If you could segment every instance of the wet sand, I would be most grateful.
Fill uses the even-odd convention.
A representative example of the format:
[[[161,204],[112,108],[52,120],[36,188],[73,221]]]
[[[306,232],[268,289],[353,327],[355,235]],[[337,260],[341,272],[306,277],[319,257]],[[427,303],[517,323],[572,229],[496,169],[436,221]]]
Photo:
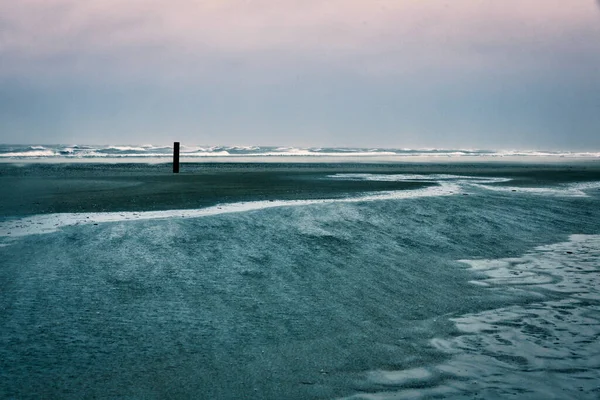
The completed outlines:
[[[338,181],[324,178],[331,174],[350,173],[369,173],[392,174],[408,173],[427,174],[464,174],[480,176],[503,176],[512,178],[511,185],[531,186],[563,182],[594,180],[600,178],[600,162],[558,163],[541,165],[508,163],[453,163],[446,164],[437,163],[383,164],[364,164],[340,163],[336,164],[250,163],[212,163],[182,164],[182,174],[171,174],[171,164],[108,164],[104,163],[76,164],[57,163],[25,164],[0,164],[0,215],[13,216],[53,213],[135,211],[154,211],[174,209],[194,209],[224,203],[250,201],[332,199],[368,192],[414,189],[429,185],[423,182],[389,181]]]
[[[598,338],[598,284],[600,175],[593,165],[495,165],[238,164],[188,164],[181,175],[171,175],[169,165],[47,164],[2,167],[0,175],[1,204],[13,214],[3,213],[0,224],[0,398],[228,398],[232,399],[443,398],[597,398],[600,376]],[[48,210],[73,208],[116,209],[112,212],[56,213]],[[304,196],[330,200],[300,200]],[[222,204],[197,209],[213,201]]]

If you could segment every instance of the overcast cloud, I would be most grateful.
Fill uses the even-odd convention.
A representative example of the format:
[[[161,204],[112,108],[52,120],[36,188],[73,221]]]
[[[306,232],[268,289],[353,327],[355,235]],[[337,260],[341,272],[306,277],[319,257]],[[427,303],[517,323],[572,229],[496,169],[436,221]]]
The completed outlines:
[[[176,139],[194,144],[323,145],[414,147],[456,147],[595,150],[600,149],[600,14],[597,1],[509,0],[504,2],[465,0],[442,1],[342,0],[236,0],[210,1],[23,0],[0,2],[0,143],[168,143]]]

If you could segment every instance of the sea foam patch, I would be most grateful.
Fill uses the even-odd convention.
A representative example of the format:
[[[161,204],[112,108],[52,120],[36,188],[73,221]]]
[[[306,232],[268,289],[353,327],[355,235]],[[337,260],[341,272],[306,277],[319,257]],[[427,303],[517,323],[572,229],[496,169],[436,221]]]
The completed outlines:
[[[367,194],[360,196],[337,199],[289,200],[255,201],[223,204],[199,209],[168,210],[162,211],[78,213],[60,213],[40,215],[35,215],[23,218],[0,221],[0,238],[13,238],[36,234],[51,233],[68,226],[85,225],[93,225],[101,223],[135,220],[146,220],[176,218],[196,218],[229,213],[247,212],[278,207],[305,206],[319,204],[364,202],[370,201],[417,198],[422,197],[445,196],[456,194],[460,192],[460,187],[453,184],[444,184],[438,186],[434,186],[412,190],[385,191]]]
[[[420,182],[447,182],[451,181],[459,183],[498,183],[507,182],[511,180],[510,178],[498,177],[488,177],[466,176],[447,174],[380,174],[358,173],[353,173],[349,174],[339,174],[329,175],[328,177],[332,179],[349,180],[385,181],[406,181],[411,182],[415,181]]]
[[[600,189],[600,182],[585,182],[559,185],[554,187],[533,187],[511,186],[495,186],[485,185],[480,182],[473,182],[472,186],[481,188],[487,190],[502,192],[516,192],[528,194],[567,197],[588,197],[589,195],[587,191]]]
[[[462,176],[463,175],[441,174],[380,174],[355,173],[351,174],[337,174],[328,176],[330,179],[349,180],[384,181],[385,182],[395,181],[418,182],[436,182],[441,184],[445,182],[451,182],[461,186],[465,189],[471,188],[476,188],[500,192],[514,192],[528,194],[567,197],[589,197],[587,191],[600,189],[600,182],[596,181],[588,182],[581,182],[550,187],[531,187],[517,186],[497,185],[495,184],[510,182],[512,178],[496,177]]]
[[[600,235],[571,235],[568,241],[536,248],[521,257],[489,260],[461,260],[482,276],[479,281],[488,283],[482,290],[515,290],[528,291],[536,296],[530,302],[458,316],[450,319],[462,334],[449,338],[435,338],[430,342],[433,347],[450,356],[449,360],[440,364],[398,371],[371,371],[366,374],[367,381],[384,386],[382,392],[348,397],[377,399],[426,398],[437,396],[464,398],[476,393],[482,398],[504,398],[518,395],[528,398],[596,398],[600,390],[600,346],[597,341],[600,336]]]
[[[569,241],[540,247],[520,258],[511,258],[496,260],[460,260],[485,276],[480,280],[489,284],[498,285],[532,285],[529,290],[541,289],[557,292],[566,293],[575,298],[583,297],[600,301],[600,235],[572,235]]]

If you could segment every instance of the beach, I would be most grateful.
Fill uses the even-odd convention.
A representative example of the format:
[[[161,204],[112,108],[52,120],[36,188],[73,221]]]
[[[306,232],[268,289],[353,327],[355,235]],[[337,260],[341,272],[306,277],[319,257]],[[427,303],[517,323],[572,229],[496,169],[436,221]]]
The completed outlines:
[[[600,392],[600,0],[562,2],[530,1],[206,1],[0,0],[0,400],[74,399],[346,400],[451,399],[599,400]]]
[[[465,398],[597,398],[600,392],[600,292],[597,285],[600,265],[600,165],[597,160],[510,161],[478,160],[412,162],[334,161],[292,162],[270,158],[268,162],[183,162],[180,175],[171,173],[169,162],[49,162],[16,160],[0,163],[0,398],[187,398],[326,399]]]
[[[245,163],[219,162],[185,163],[181,174],[173,174],[169,163],[134,163],[114,161],[110,163],[69,163],[38,160],[0,164],[2,195],[0,210],[5,216],[72,212],[144,211],[199,208],[224,203],[258,200],[287,200],[339,198],[371,191],[414,189],[431,185],[431,182],[414,180],[389,181],[367,180],[327,180],[328,175],[352,173],[393,174],[474,174],[482,177],[500,175],[512,178],[512,185],[538,185],[596,180],[600,169],[600,163],[591,161],[552,162],[543,164],[528,162],[488,162],[477,160],[469,162],[445,162],[370,163],[368,158],[360,163],[353,163],[346,160],[336,163],[310,162],[262,162]]]

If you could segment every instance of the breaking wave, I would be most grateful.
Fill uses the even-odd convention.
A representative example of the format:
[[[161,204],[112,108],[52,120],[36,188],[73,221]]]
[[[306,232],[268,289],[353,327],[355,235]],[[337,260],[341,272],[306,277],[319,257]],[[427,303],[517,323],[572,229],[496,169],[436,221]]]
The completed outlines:
[[[261,157],[336,157],[369,158],[378,157],[439,158],[458,159],[466,157],[503,158],[507,157],[516,158],[527,157],[542,158],[600,158],[599,152],[512,151],[469,149],[405,149],[381,148],[304,147],[250,146],[191,146],[181,145],[181,158],[186,159]],[[149,158],[168,159],[172,157],[173,146],[157,146],[149,144],[141,145],[104,145],[100,146],[82,145],[0,145],[0,160],[13,160],[74,159],[122,159]]]

